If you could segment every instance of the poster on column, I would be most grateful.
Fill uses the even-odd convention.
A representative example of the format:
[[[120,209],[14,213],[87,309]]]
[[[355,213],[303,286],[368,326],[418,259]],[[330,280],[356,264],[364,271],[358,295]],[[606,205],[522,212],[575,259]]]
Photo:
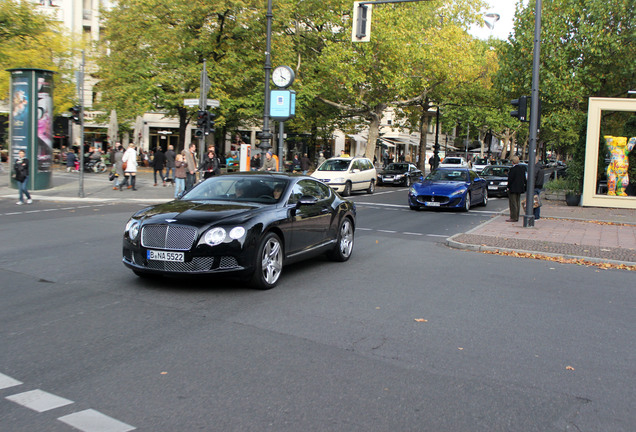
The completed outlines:
[[[37,80],[37,93],[38,97],[37,114],[37,168],[38,172],[50,172],[51,168],[53,151],[53,74],[43,71],[36,74]]]

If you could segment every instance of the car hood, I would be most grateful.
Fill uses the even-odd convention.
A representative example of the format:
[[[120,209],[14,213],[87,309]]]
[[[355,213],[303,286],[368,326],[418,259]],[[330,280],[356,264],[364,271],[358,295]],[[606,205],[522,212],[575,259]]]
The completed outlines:
[[[200,227],[208,226],[221,222],[227,222],[240,223],[250,218],[256,213],[260,213],[265,206],[252,203],[245,203],[213,201],[214,202],[204,201],[175,200],[170,202],[150,207],[139,212],[135,216],[141,219],[146,223],[157,223],[159,224],[166,223],[169,219],[170,223],[188,225]]]
[[[399,170],[384,170],[379,174],[384,175],[394,175],[405,174],[406,172],[407,171]]]
[[[482,175],[481,177],[487,180],[498,180],[502,181],[503,180],[507,180],[507,176],[486,175],[485,175]]]
[[[413,186],[418,193],[422,195],[432,194],[436,194],[445,195],[450,194],[462,188],[466,188],[468,183],[461,181],[434,181],[426,180],[420,183],[415,183]]]

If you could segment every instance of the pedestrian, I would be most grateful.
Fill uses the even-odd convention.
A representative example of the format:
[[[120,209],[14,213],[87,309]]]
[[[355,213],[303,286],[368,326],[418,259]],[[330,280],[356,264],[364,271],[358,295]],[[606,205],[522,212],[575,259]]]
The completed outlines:
[[[540,220],[541,198],[541,193],[543,189],[545,173],[544,166],[541,162],[538,155],[536,159],[535,170],[534,195],[538,196],[533,200],[533,211],[535,220]],[[534,208],[534,200],[539,204]]]
[[[28,158],[26,158],[24,150],[19,150],[17,159],[14,164],[14,178],[18,185],[19,195],[19,201],[15,204],[20,205],[25,204],[24,195],[27,199],[26,204],[31,204],[32,202],[31,196],[27,189],[27,184],[29,176],[29,162]]]
[[[307,175],[310,165],[310,160],[307,153],[304,153],[302,157],[300,159],[300,164],[304,175]]]
[[[255,152],[254,156],[251,157],[250,162],[250,167],[251,171],[258,171],[261,165],[260,152]]]
[[[169,145],[167,151],[165,152],[166,162],[166,174],[163,182],[168,182],[172,185],[174,185],[175,171],[175,161],[176,155],[173,145]],[[172,176],[170,175],[172,171]]]
[[[510,217],[505,222],[517,222],[519,218],[520,202],[521,194],[525,192],[526,188],[526,172],[525,167],[519,164],[519,157],[515,155],[511,159],[513,166],[509,171],[508,176],[508,193]]]
[[[125,179],[123,183],[120,183],[119,188],[121,192],[123,186],[127,186],[127,188],[136,191],[136,175],[138,163],[137,162],[137,153],[134,144],[130,143],[127,150],[124,153],[122,159],[122,163],[127,165],[124,171]],[[130,178],[130,184],[127,183]]]
[[[320,167],[321,164],[325,162],[326,159],[325,158],[324,152],[321,151],[317,160],[317,167]]]
[[[259,171],[277,171],[277,169],[276,162],[273,160],[271,152],[267,152],[266,155],[265,160],[262,165]]]
[[[124,153],[123,148],[120,143],[117,143],[113,159],[114,163],[115,173],[115,183],[113,188],[114,190],[119,189],[119,187],[124,178],[123,161],[123,157]]]
[[[66,164],[67,172],[70,172],[75,170],[76,157],[75,153],[73,149],[69,147],[67,150],[66,155]]]
[[[185,161],[187,165],[185,190],[187,191],[191,190],[196,182],[196,169],[197,165],[196,160],[197,160],[196,149],[196,144],[191,143],[188,150],[185,156]]]
[[[159,145],[154,152],[154,156],[152,161],[154,182],[154,186],[158,186],[157,179],[157,174],[158,172],[164,187],[166,186],[165,179],[163,175],[163,171],[166,161],[166,157]]]
[[[211,146],[208,151],[208,153],[199,167],[199,171],[203,173],[203,178],[206,179],[216,175],[219,175],[220,173],[219,161],[215,154],[214,148]]]
[[[296,173],[301,171],[301,162],[297,154],[295,154],[292,161],[292,170],[295,174]]]
[[[175,178],[174,176],[175,184],[175,190],[174,195],[177,199],[181,193],[185,191],[186,172],[187,166],[185,159],[185,155],[186,151],[184,149],[181,153],[176,155],[175,162]]]

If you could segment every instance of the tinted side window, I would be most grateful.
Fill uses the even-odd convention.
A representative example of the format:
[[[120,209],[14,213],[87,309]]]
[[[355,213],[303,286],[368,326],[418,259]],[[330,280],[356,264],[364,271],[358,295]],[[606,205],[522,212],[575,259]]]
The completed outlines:
[[[289,203],[295,204],[303,196],[310,196],[314,197],[319,200],[322,200],[328,197],[330,193],[330,189],[326,186],[316,181],[306,179],[298,182],[294,187],[291,194],[290,198]]]

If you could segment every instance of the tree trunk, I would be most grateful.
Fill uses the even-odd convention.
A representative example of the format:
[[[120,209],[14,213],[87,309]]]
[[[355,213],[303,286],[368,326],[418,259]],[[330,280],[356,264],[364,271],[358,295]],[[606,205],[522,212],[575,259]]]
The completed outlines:
[[[369,129],[368,138],[365,151],[365,157],[366,157],[373,161],[375,153],[375,149],[377,145],[377,140],[379,137],[379,129],[381,117],[383,112],[387,106],[386,104],[379,104],[374,107],[372,112],[368,114],[369,124]]]
[[[420,117],[420,129],[419,152],[419,157],[417,163],[417,167],[425,173],[426,163],[427,163],[426,156],[427,130],[428,132],[430,118],[427,114],[427,110],[423,110],[422,114]]]

